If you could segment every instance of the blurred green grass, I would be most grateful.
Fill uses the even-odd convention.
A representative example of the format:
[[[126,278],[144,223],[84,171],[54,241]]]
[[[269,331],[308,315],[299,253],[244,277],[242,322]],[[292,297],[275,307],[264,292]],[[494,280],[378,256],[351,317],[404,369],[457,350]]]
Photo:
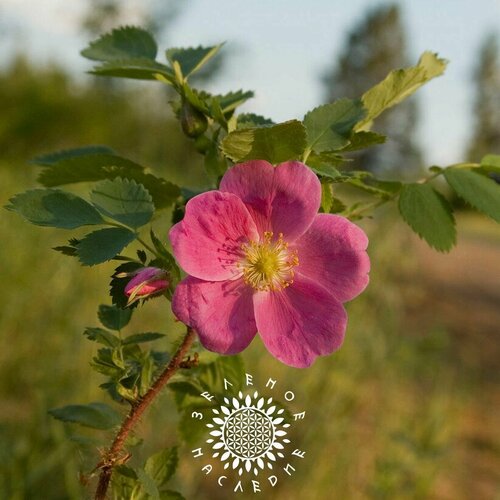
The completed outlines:
[[[302,430],[294,442],[307,453],[292,476],[265,490],[266,498],[356,499],[431,498],[449,499],[494,498],[498,490],[500,456],[497,427],[494,423],[493,403],[498,401],[498,339],[489,324],[497,325],[498,311],[482,288],[500,267],[489,255],[500,248],[499,229],[491,222],[471,214],[458,218],[462,236],[458,248],[448,256],[440,256],[425,248],[389,211],[364,225],[370,233],[371,283],[365,294],[348,305],[349,327],[344,347],[333,356],[318,360],[310,370],[296,370],[277,363],[256,339],[244,354],[247,369],[262,387],[270,376],[297,393],[298,406],[307,411]],[[0,499],[85,498],[91,490],[79,482],[79,471],[88,473],[98,458],[98,449],[111,436],[101,432],[103,441],[79,447],[67,437],[75,431],[49,418],[46,410],[69,403],[105,400],[105,394],[97,388],[100,378],[88,365],[96,346],[82,337],[83,327],[96,324],[96,304],[107,301],[107,284],[111,265],[82,270],[76,261],[49,249],[66,236],[62,231],[34,227],[5,211],[0,219],[4,245],[0,246],[2,265],[0,379],[1,400],[0,411]],[[145,452],[133,455],[137,462],[149,452],[176,441],[172,431],[177,418],[168,393],[156,403],[140,425],[139,436],[145,438]],[[222,491],[211,478],[204,477],[187,447],[182,447],[180,469],[175,486],[189,498],[230,498],[231,490]],[[180,330],[173,322],[167,301],[148,302],[134,319],[134,325],[144,331],[151,329],[169,333],[162,346],[166,349]],[[465,293],[475,293],[474,302],[484,304],[477,319],[473,308],[459,301],[443,306],[443,284],[454,279],[455,292],[461,288],[459,277],[467,274],[453,264],[473,263],[475,269],[472,284],[464,278]],[[32,166],[2,167],[2,205],[12,193],[33,185]],[[440,282],[433,279],[443,273],[444,261],[450,264]],[[80,437],[92,438],[92,433],[82,431]],[[498,299],[498,288],[489,291]],[[460,320],[465,313],[469,321]]]

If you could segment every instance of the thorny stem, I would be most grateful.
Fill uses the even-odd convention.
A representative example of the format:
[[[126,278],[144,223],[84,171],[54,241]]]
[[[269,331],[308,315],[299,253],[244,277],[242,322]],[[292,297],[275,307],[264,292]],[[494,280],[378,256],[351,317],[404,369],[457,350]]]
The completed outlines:
[[[143,397],[138,400],[132,407],[122,424],[112,444],[95,469],[100,469],[100,473],[95,495],[95,500],[105,500],[111,477],[114,466],[120,463],[120,456],[127,438],[145,411],[150,405],[168,381],[180,367],[188,367],[183,360],[191,345],[195,339],[195,331],[188,327],[187,332],[181,344],[167,366]]]

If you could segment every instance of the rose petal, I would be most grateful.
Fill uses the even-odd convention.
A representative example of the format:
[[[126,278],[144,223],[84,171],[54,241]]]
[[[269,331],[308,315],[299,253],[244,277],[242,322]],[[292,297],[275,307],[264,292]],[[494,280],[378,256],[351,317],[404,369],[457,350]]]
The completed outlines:
[[[312,222],[319,208],[321,199],[321,187],[317,176],[306,166],[300,162],[294,161],[283,163],[274,168],[268,162],[258,160],[236,165],[227,171],[221,181],[220,187],[221,191],[230,192],[240,197],[246,205],[254,220],[261,235],[266,231],[272,231],[276,234],[283,233],[285,240],[290,242],[305,232]]]
[[[253,218],[260,234],[271,230],[270,219],[272,208],[271,206],[272,200],[274,173],[274,167],[266,161],[261,160],[257,160],[235,165],[227,171],[221,180],[220,185],[220,191],[233,193],[242,199]]]
[[[257,292],[254,296],[255,317],[258,331],[264,343],[273,356],[288,365],[301,368],[310,366],[317,356],[330,354],[341,346],[344,337],[347,321],[347,316],[342,304],[335,299],[325,288],[302,276],[298,275],[292,285],[280,291],[272,292]]]
[[[252,296],[254,291],[240,280],[210,282],[187,276],[176,288],[172,301],[172,309],[177,318],[197,331],[202,345],[209,350],[223,354],[237,354],[247,347],[256,334],[257,329],[254,317]]]
[[[236,265],[243,255],[241,248],[242,243],[252,240],[258,240],[258,235],[256,227],[246,207],[238,197],[232,194],[218,191],[210,191],[194,197],[187,203],[185,216],[182,221],[174,225],[170,231],[169,235],[175,257],[186,273],[201,279],[214,281],[230,279],[240,274]]]
[[[365,289],[369,280],[370,261],[366,249],[369,241],[363,230],[345,218],[340,216],[329,214],[317,214],[310,228],[294,243],[293,248],[297,250],[299,265],[293,270],[324,286],[338,301],[343,302],[351,300]]]

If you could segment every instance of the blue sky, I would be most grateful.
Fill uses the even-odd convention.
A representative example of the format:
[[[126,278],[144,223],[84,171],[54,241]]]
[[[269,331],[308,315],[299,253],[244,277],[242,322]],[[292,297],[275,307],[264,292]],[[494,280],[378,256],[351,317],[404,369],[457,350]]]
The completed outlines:
[[[231,53],[225,73],[211,85],[211,90],[223,91],[240,88],[256,90],[256,98],[246,105],[246,110],[268,115],[277,120],[301,117],[306,111],[323,102],[324,97],[320,77],[342,49],[344,40],[351,27],[361,19],[367,9],[384,2],[369,0],[251,0],[187,0],[181,14],[168,35],[168,44],[178,46],[214,43],[225,40]],[[498,28],[500,19],[500,0],[400,0],[408,33],[408,43],[412,60],[416,61],[421,51],[432,50],[451,61],[446,74],[419,91],[421,108],[420,139],[426,151],[426,159],[429,164],[450,164],[462,160],[473,122],[470,112],[474,97],[470,74],[476,62],[478,48],[484,35]],[[13,52],[21,47],[42,64],[53,58],[60,59],[77,74],[90,66],[77,53],[86,44],[78,29],[78,21],[87,4],[84,0],[2,0],[0,5],[2,61],[6,61]],[[124,1],[128,11],[126,20],[133,23],[141,4],[140,0]]]

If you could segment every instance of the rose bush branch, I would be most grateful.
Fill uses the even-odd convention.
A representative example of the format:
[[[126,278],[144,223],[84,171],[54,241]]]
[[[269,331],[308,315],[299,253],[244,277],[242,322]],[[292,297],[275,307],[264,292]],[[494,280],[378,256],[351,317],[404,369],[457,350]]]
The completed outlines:
[[[186,368],[186,365],[182,366],[183,361],[195,339],[196,333],[189,327],[179,347],[166,367],[149,389],[146,394],[136,401],[127,415],[113,441],[111,447],[107,450],[96,468],[99,472],[99,477],[95,495],[95,500],[104,500],[106,497],[114,466],[118,463],[123,462],[120,458],[125,442],[129,435],[137,424],[144,413],[167,383],[177,371],[181,367]]]

